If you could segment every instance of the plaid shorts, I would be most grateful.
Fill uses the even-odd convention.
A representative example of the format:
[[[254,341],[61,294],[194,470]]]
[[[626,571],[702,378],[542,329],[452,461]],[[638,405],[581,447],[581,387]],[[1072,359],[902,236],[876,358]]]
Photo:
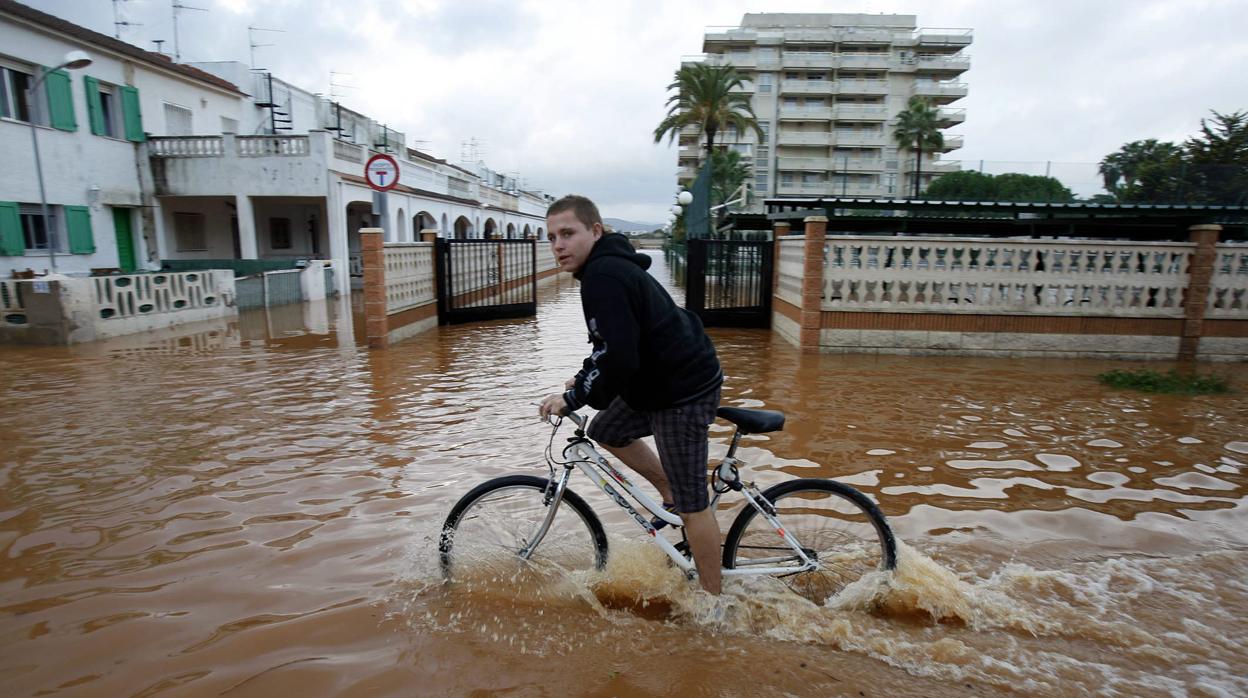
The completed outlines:
[[[625,447],[637,438],[654,435],[659,458],[670,486],[679,513],[696,513],[710,505],[707,491],[708,455],[708,426],[714,421],[721,391],[717,388],[692,402],[673,408],[655,411],[638,411],[630,407],[619,397],[592,419],[587,432],[590,439],[611,447]]]

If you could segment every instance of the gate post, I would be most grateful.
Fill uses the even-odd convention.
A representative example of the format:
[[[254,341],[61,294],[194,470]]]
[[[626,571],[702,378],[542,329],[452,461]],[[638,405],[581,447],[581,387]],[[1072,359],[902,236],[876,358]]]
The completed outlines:
[[[385,272],[384,231],[379,228],[361,228],[359,232],[361,241],[362,264],[364,275],[364,304],[367,340],[369,348],[387,348],[389,341]]]
[[[1207,306],[1216,255],[1216,246],[1222,226],[1214,224],[1200,224],[1189,227],[1190,241],[1197,243],[1189,268],[1189,278],[1184,301],[1185,316],[1178,357],[1180,362],[1189,362],[1197,359],[1199,342],[1202,334],[1202,326]]]
[[[801,317],[799,336],[799,346],[804,350],[819,350],[820,342],[824,264],[824,251],[828,218],[824,216],[809,216],[804,219],[805,229]]]

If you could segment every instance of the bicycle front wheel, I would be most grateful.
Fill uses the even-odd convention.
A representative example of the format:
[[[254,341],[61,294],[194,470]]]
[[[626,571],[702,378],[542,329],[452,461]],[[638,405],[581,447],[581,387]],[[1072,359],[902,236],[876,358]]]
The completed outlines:
[[[818,563],[814,570],[800,571],[802,560],[777,531],[753,506],[747,506],[735,520],[727,536],[723,553],[723,564],[726,568],[779,567],[793,568],[792,572],[774,574],[800,596],[821,604],[864,575],[875,570],[892,570],[896,564],[896,543],[892,532],[876,504],[856,489],[834,481],[821,479],[799,479],[778,484],[761,493],[773,507],[781,526],[797,540],[806,556]]]
[[[548,479],[525,475],[513,475],[490,480],[472,489],[453,507],[444,524],[439,543],[440,558],[443,574],[448,578],[462,566],[486,573],[513,570],[522,562],[520,556],[538,536],[549,512],[554,488]],[[560,569],[573,571],[605,567],[607,553],[607,539],[600,522],[586,502],[572,491],[565,490],[559,507],[548,529],[529,557],[528,562],[538,565],[553,565]]]

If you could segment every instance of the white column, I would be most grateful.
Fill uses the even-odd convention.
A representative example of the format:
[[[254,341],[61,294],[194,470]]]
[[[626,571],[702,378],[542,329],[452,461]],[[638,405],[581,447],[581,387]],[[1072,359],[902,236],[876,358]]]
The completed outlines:
[[[254,210],[249,195],[236,195],[236,213],[238,221],[240,249],[240,258],[245,259],[259,259],[256,235]]]
[[[327,196],[326,210],[330,257],[334,265],[334,283],[341,297],[350,298],[350,271],[346,209],[343,203],[342,190],[343,184],[337,176],[330,173]]]

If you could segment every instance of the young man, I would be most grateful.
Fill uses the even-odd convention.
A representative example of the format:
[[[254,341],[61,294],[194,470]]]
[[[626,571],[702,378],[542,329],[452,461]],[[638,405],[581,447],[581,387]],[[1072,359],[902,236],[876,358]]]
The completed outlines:
[[[587,404],[600,410],[589,425],[588,436],[654,485],[666,504],[680,514],[703,589],[716,595],[721,591],[721,544],[718,523],[710,508],[707,490],[708,426],[715,418],[723,376],[714,348],[697,317],[679,306],[647,271],[651,258],[635,252],[624,235],[604,232],[601,216],[591,200],[570,194],[550,205],[547,214],[548,239],[561,270],[570,272],[580,281],[582,305],[593,350],[564,393],[547,396],[539,408],[543,417],[574,411]],[[658,454],[639,438],[654,435]]]

